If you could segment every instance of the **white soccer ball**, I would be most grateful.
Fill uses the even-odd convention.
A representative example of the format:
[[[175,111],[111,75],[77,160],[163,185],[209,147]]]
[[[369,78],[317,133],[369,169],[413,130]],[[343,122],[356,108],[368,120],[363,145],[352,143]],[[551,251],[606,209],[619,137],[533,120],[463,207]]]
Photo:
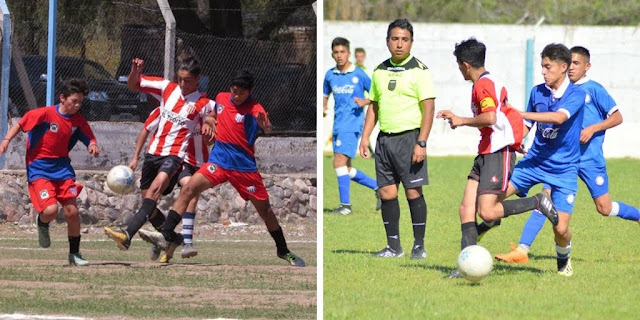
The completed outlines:
[[[135,188],[135,176],[132,170],[128,167],[124,165],[117,165],[111,169],[108,173],[106,182],[109,189],[115,193],[120,194],[127,194],[132,192]]]
[[[488,276],[492,269],[493,265],[493,257],[487,249],[478,245],[472,245],[463,249],[458,256],[457,263],[458,270],[463,278],[472,282],[477,282]]]

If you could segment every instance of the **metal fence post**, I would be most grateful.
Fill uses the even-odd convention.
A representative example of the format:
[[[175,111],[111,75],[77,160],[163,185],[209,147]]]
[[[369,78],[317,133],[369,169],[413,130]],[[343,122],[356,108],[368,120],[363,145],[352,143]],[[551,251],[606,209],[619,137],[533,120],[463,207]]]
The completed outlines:
[[[0,10],[2,14],[2,40],[3,44],[2,49],[2,61],[1,84],[0,92],[2,108],[1,119],[1,137],[4,138],[7,133],[9,124],[8,119],[9,84],[11,56],[11,24],[10,13],[5,0],[0,0]],[[0,169],[4,169],[6,165],[6,156],[3,154],[0,158]]]
[[[57,0],[49,0],[48,34],[48,44],[47,57],[48,61],[47,70],[47,84],[46,105],[54,105],[55,85],[55,68],[56,46],[56,38],[57,16]]]
[[[165,43],[164,66],[164,75],[165,79],[172,80],[174,74],[175,52],[176,23],[174,16],[172,12],[169,4],[167,0],[157,0],[158,5],[161,10],[166,25],[165,30]]]

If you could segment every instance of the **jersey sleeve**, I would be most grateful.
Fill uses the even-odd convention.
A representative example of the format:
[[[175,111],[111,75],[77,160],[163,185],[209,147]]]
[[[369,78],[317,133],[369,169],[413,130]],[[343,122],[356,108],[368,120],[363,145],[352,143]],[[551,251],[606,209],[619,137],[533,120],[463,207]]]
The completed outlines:
[[[422,101],[428,99],[435,99],[435,92],[433,80],[431,72],[429,69],[424,69],[417,73],[417,78],[415,84],[414,84],[418,99],[418,101]]]
[[[377,87],[376,75],[376,71],[374,71],[371,81],[371,89],[369,92],[369,98],[370,100],[375,102],[379,101],[380,95],[379,91]]]
[[[19,123],[22,131],[25,132],[31,131],[34,127],[43,122],[45,118],[45,107],[40,108],[28,111],[21,119]]]
[[[361,81],[363,85],[363,87],[366,92],[370,92],[371,88],[371,79],[363,70],[361,73]]]
[[[330,71],[326,73],[324,78],[323,85],[323,95],[324,97],[328,97],[329,96],[331,92],[331,88],[329,80],[331,69]]]
[[[83,118],[80,122],[80,125],[78,129],[79,133],[78,140],[82,142],[87,148],[90,144],[94,144],[98,143],[93,132],[88,122]]]
[[[200,113],[199,114],[202,119],[206,118],[207,116],[208,115],[216,110],[216,102],[213,100],[209,100],[200,111]]]
[[[258,103],[256,103],[253,107],[252,111],[252,115],[257,119],[258,119],[258,116],[261,112],[268,120],[268,114],[262,105]]]
[[[615,101],[609,94],[606,89],[600,86],[594,92],[594,96],[591,97],[594,99],[595,104],[599,109],[602,113],[607,115],[607,117],[618,111],[618,108]]]
[[[536,87],[534,87],[531,91],[526,110],[526,112],[535,112],[535,106],[534,108],[535,102],[535,93]],[[533,127],[534,123],[534,122],[530,120],[524,119],[524,124],[527,128],[531,129]]]
[[[160,120],[160,107],[156,107],[150,114],[146,120],[144,124],[144,127],[147,131],[152,132],[156,130],[157,130]]]
[[[159,77],[156,77],[141,75],[139,81],[140,87],[140,91],[150,94],[155,98],[161,101],[162,94],[164,90],[170,82],[170,81],[164,79]]]
[[[474,102],[478,108],[478,114],[493,111],[495,112],[498,104],[495,91],[493,93],[494,89],[489,85],[494,83],[487,81],[479,81],[473,89],[473,96]]]
[[[563,102],[556,112],[561,112],[566,114],[570,118],[576,114],[579,110],[581,108],[584,106],[586,94],[583,90],[573,90],[567,95],[567,100]]]

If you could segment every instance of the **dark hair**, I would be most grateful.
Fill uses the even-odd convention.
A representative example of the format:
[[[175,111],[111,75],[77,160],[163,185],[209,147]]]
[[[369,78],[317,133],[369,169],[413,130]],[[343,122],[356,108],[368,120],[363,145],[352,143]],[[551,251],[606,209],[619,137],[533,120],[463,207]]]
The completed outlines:
[[[455,48],[453,54],[456,56],[458,63],[466,62],[470,64],[473,68],[479,68],[484,66],[486,53],[486,47],[483,43],[478,41],[473,37],[459,43],[455,45]]]
[[[254,84],[254,77],[252,73],[246,70],[239,70],[237,71],[236,71],[231,81],[231,86],[233,86],[234,85],[247,90],[251,90],[253,88]]]
[[[355,48],[354,52],[357,53],[362,52],[360,53],[364,53],[366,54],[365,50],[363,49],[365,48],[357,47],[359,48]]]
[[[405,29],[409,31],[411,36],[411,40],[413,40],[413,27],[409,20],[405,19],[396,19],[388,26],[387,35],[387,41],[390,37],[392,29],[397,28]]]
[[[350,42],[345,38],[341,37],[337,37],[335,38],[334,38],[331,44],[331,46],[332,50],[335,46],[345,46],[349,52],[350,48]]]
[[[196,77],[200,75],[201,71],[201,67],[199,62],[198,59],[192,56],[189,56],[184,58],[178,59],[177,64],[176,70],[184,70],[188,71],[191,75],[196,76]]]
[[[590,53],[588,49],[584,47],[580,46],[575,46],[570,49],[571,54],[572,53],[576,53],[581,55],[585,57],[587,62],[591,61],[590,60]]]
[[[565,45],[558,43],[551,43],[545,47],[541,53],[541,58],[543,59],[546,57],[553,61],[562,62],[567,64],[568,66],[571,65],[571,54],[569,50]]]
[[[85,80],[76,78],[72,78],[64,81],[62,89],[61,94],[66,98],[75,93],[80,93],[84,96],[87,96],[89,93],[89,86]]]

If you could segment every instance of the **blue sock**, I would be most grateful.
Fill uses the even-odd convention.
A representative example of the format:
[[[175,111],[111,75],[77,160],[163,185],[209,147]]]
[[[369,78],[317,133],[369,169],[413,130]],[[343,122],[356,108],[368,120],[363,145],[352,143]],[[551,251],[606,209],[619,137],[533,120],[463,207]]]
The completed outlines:
[[[340,200],[340,204],[350,204],[350,178],[348,170],[348,167],[344,166],[345,167],[340,167],[335,169],[337,175],[338,181],[338,185]]]
[[[529,218],[526,222],[522,232],[520,240],[520,244],[527,245],[525,246],[530,247],[535,239],[542,228],[547,218],[540,212],[536,209],[537,210],[533,210]]]
[[[638,221],[640,220],[640,211],[636,208],[626,204],[622,202],[617,201],[612,203],[612,209],[611,216],[617,216],[625,220]]]
[[[363,172],[358,170],[355,168],[351,168],[349,175],[352,180],[371,189],[375,189],[377,188],[377,184],[376,180],[368,176]]]
[[[182,234],[184,239],[184,243],[187,244],[191,244],[193,243],[192,236],[193,238],[193,233],[195,218],[195,213],[189,212],[185,212],[183,217],[182,220]]]

